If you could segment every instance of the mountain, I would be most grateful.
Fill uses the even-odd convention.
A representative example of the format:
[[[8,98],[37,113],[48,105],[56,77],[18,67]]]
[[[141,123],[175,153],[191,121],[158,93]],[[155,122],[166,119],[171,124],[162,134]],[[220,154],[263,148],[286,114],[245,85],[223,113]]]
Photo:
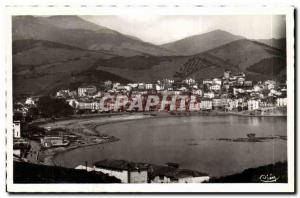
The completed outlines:
[[[216,30],[202,34],[188,37],[174,42],[168,43],[161,45],[163,47],[167,49],[179,53],[177,54],[186,55],[192,55],[200,53],[217,47],[236,40],[242,39],[244,37],[234,35],[222,30]]]
[[[248,67],[258,62],[263,59],[268,58],[278,57],[283,58],[285,59],[286,55],[284,51],[269,46],[264,44],[246,39],[239,39],[241,40],[234,41],[217,48],[208,51],[205,53],[208,53],[222,59],[222,60],[238,67],[241,71],[245,71]]]
[[[123,35],[113,30],[100,28],[96,30],[89,30],[96,27],[90,24],[82,26],[87,29],[67,29],[74,26],[70,24],[68,28],[59,27],[51,24],[58,20],[57,18],[45,21],[45,18],[37,17],[19,17],[14,18],[12,51],[13,55],[13,93],[15,98],[31,95],[44,94],[53,94],[56,90],[64,88],[75,88],[84,83],[89,83],[98,86],[102,84],[104,80],[110,80],[123,83],[132,82],[152,82],[164,78],[173,78],[176,80],[181,80],[187,77],[192,77],[199,81],[205,78],[221,77],[225,69],[229,69],[235,72],[242,71],[246,73],[248,79],[256,81],[260,80],[275,79],[281,81],[285,81],[286,77],[286,51],[256,41],[245,39],[239,39],[193,55],[153,55],[139,51],[134,51],[134,47],[126,49],[121,47],[124,43],[116,39],[123,39],[131,43],[129,46],[138,46],[148,52],[152,52],[151,49],[158,53],[156,46],[150,44],[146,44],[138,39]],[[121,42],[120,46],[115,46],[113,50],[100,49],[96,50],[89,45],[93,41],[88,38],[94,39],[93,44],[98,46],[97,42],[104,39],[112,45]],[[76,43],[72,45],[66,43]]]
[[[112,79],[116,81],[125,82],[130,82],[130,81],[116,74],[112,74],[106,71],[96,70],[93,69],[94,63],[99,59],[105,60],[115,56],[105,51],[93,51],[58,43],[40,40],[17,40],[13,42],[13,93],[15,98],[23,95],[48,94],[53,92],[60,88],[74,88],[83,83],[92,83],[97,85],[106,80]]]
[[[258,39],[257,42],[263,43],[272,47],[277,48],[282,50],[286,50],[286,38],[275,39],[273,38],[271,39]]]
[[[191,57],[188,62],[185,63],[177,75],[182,77],[193,76],[199,79],[202,79],[206,77],[221,76],[225,69],[230,69],[235,72],[240,71],[245,72],[250,80],[262,80],[271,79],[284,80],[286,73],[286,55],[285,51],[257,42],[246,39],[241,39],[207,51]]]
[[[92,23],[83,19],[78,16],[70,15],[55,15],[57,16],[52,16],[48,17],[40,18],[41,20],[50,24],[57,27],[67,29],[82,29],[95,31],[100,30],[109,30],[108,28]],[[112,30],[111,30],[112,32],[114,31]]]
[[[30,39],[50,41],[91,50],[103,50],[110,51],[116,55],[127,56],[142,55],[146,54],[163,56],[166,55],[172,55],[174,53],[166,49],[140,40],[131,36],[127,36],[113,30],[88,22],[77,16],[65,16],[45,17],[23,16],[14,16],[12,22],[12,30],[13,40],[25,40]]]

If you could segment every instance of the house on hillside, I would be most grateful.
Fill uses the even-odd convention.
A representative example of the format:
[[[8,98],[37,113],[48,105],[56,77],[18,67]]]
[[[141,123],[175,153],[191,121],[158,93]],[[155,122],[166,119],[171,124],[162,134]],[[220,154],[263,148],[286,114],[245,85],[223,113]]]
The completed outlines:
[[[225,70],[224,73],[223,78],[225,79],[229,79],[230,77],[231,71],[229,70]]]
[[[82,97],[94,94],[98,91],[97,90],[96,86],[90,85],[86,86],[82,86],[78,88],[78,96],[81,97]]]
[[[221,85],[217,84],[215,84],[211,86],[208,88],[212,91],[220,91],[221,89]]]
[[[212,80],[212,84],[215,85],[222,85],[222,80],[219,78],[213,78]]]
[[[287,98],[277,98],[276,101],[276,106],[279,107],[286,107],[287,105]]]
[[[212,110],[212,100],[211,100],[204,99],[200,101],[199,105],[199,109],[202,110]]]
[[[259,109],[259,105],[260,101],[258,100],[252,99],[247,101],[248,106],[248,110],[251,111],[258,110]]]
[[[190,86],[196,84],[196,83],[195,79],[191,78],[187,78],[183,80],[182,83],[185,84],[186,84]]]
[[[203,85],[208,84],[212,84],[214,82],[210,79],[204,79],[203,81]]]

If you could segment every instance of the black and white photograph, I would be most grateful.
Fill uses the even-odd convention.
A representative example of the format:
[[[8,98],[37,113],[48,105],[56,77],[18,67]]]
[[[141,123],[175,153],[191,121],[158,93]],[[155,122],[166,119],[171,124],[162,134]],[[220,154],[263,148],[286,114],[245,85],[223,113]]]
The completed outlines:
[[[294,32],[293,8],[269,9],[237,9],[219,8],[208,13],[209,8],[196,8],[190,13],[173,11],[168,13],[143,10],[137,14],[126,12],[97,12],[97,8],[90,12],[83,9],[71,12],[63,9],[48,8],[44,13],[36,8],[31,12],[10,12],[7,16],[8,31],[7,35],[8,70],[7,101],[8,105],[7,134],[7,182],[8,192],[212,192],[248,192],[294,192]]]

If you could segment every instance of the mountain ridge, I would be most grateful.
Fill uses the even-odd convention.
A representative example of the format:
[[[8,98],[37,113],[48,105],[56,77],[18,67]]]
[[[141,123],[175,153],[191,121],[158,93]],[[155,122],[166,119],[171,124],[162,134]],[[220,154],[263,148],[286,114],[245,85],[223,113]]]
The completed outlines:
[[[13,40],[21,40],[28,39],[45,40],[64,44],[91,50],[108,50],[118,55],[124,56],[128,56],[144,54],[159,55],[174,55],[174,53],[164,48],[140,40],[129,36],[124,35],[114,30],[100,27],[99,29],[95,30],[75,28],[73,24],[76,24],[78,19],[80,20],[79,24],[85,24],[84,19],[77,17],[70,18],[76,21],[70,21],[66,26],[62,28],[63,21],[58,25],[53,24],[53,19],[49,19],[46,17],[20,16],[13,17],[12,31],[13,33]],[[88,22],[86,26],[91,26],[90,22]],[[93,27],[97,26],[96,23]]]
[[[218,29],[212,31],[187,37],[179,40],[161,45],[161,46],[166,48],[167,49],[174,51],[182,55],[192,55],[200,53],[214,48],[233,41],[240,39],[245,37],[234,35],[232,34],[223,30]]]

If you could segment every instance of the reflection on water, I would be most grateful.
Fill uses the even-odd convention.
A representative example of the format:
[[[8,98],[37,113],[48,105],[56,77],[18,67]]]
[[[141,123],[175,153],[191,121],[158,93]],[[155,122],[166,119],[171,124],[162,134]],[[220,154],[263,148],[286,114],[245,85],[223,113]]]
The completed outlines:
[[[182,168],[193,169],[208,173],[212,176],[218,176],[232,174],[243,170],[250,167],[255,167],[279,161],[283,161],[287,159],[287,144],[285,140],[276,139],[264,142],[234,142],[218,141],[215,139],[224,138],[245,138],[248,133],[254,133],[260,137],[279,135],[283,136],[287,136],[286,121],[286,117],[249,117],[227,116],[201,116],[197,117],[180,117],[160,118],[144,120],[124,122],[100,126],[96,129],[101,133],[113,135],[121,139],[120,141],[108,144],[82,148],[58,155],[55,160],[58,163],[63,166],[74,167],[87,161],[91,164],[96,161],[107,158],[112,159],[124,159],[139,162],[146,162],[150,163],[163,164],[167,162],[174,162],[179,163]]]

